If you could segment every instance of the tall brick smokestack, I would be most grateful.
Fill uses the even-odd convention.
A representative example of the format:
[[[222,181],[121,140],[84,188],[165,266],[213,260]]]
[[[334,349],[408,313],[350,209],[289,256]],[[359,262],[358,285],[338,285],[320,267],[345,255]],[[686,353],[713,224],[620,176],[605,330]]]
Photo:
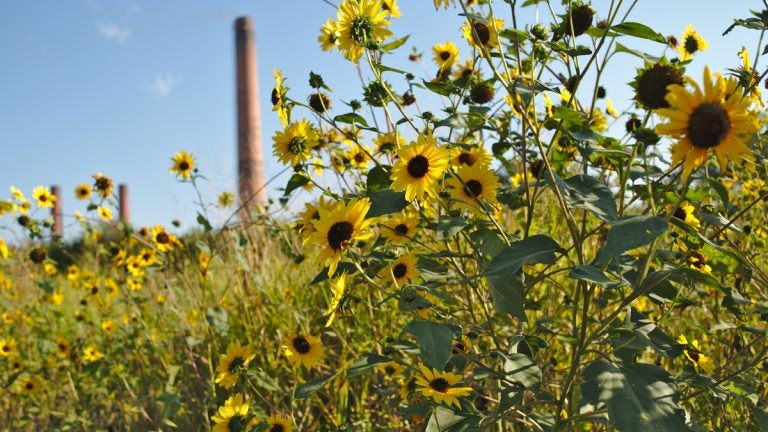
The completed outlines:
[[[247,202],[249,207],[255,207],[262,208],[266,200],[266,192],[264,188],[264,167],[261,140],[260,109],[259,100],[257,64],[254,37],[254,23],[250,17],[238,17],[235,22],[236,62],[237,100],[238,160],[239,197],[241,203]]]
[[[50,189],[52,194],[55,198],[51,212],[53,219],[53,235],[56,237],[63,237],[63,222],[62,201],[61,203],[62,196],[60,187],[57,185],[53,185]]]

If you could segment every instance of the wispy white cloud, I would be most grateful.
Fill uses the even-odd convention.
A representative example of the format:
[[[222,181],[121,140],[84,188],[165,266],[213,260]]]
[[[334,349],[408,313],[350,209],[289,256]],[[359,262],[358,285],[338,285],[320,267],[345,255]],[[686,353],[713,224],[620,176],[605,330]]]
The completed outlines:
[[[156,74],[152,83],[149,87],[149,90],[161,96],[165,96],[169,95],[174,88],[179,84],[179,79],[170,73],[166,72]]]
[[[127,41],[131,34],[131,29],[123,28],[112,22],[100,22],[97,24],[97,28],[100,34],[108,39],[114,40],[119,43],[123,43]]]

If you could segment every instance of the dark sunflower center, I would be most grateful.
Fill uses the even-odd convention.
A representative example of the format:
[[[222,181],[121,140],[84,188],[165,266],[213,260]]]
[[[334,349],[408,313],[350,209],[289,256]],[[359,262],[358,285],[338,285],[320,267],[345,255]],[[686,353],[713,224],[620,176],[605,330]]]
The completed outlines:
[[[160,244],[166,244],[170,242],[170,237],[165,231],[159,233],[155,236],[155,240]]]
[[[395,370],[395,368],[391,366],[387,366],[386,365],[385,370],[386,375],[390,376],[394,374]]]
[[[673,214],[673,218],[674,217],[680,220],[685,220],[687,215],[686,211],[679,207],[678,207]]]
[[[448,60],[451,56],[451,53],[447,51],[442,51],[440,54],[440,59],[444,61]]]
[[[730,130],[731,126],[730,120],[726,111],[720,104],[704,103],[697,107],[690,116],[688,127],[688,136],[694,147],[708,149],[716,146],[720,144]]]
[[[47,200],[48,199],[46,195],[42,195],[37,199],[42,202],[46,202]]]
[[[649,108],[653,109],[669,107],[669,105],[665,99],[667,92],[667,87],[672,84],[683,85],[683,76],[675,67],[668,65],[656,64],[641,74],[638,80],[637,87],[637,99],[644,105]]]
[[[490,41],[490,31],[487,25],[483,23],[479,22],[475,22],[472,27],[473,27],[473,32],[472,36],[474,41],[478,44],[482,46],[486,46]]]
[[[273,88],[272,92],[271,93],[271,102],[273,106],[275,106],[279,104],[281,99],[280,100],[280,95],[277,88]]]
[[[472,74],[473,70],[469,68],[466,68],[461,71],[461,78],[466,78],[470,76]]]
[[[179,168],[181,171],[185,171],[189,170],[190,166],[188,162],[184,161],[183,161],[179,163]]]
[[[308,340],[304,336],[299,335],[294,338],[292,342],[294,349],[300,354],[306,354],[311,350],[311,346]]]
[[[98,178],[96,181],[96,187],[100,190],[106,190],[110,188],[110,183],[109,179],[105,178],[101,177],[103,178]]]
[[[354,159],[357,163],[361,163],[365,161],[365,154],[361,153],[357,153],[354,155]]]
[[[476,197],[480,197],[483,191],[483,184],[478,181],[473,179],[466,182],[464,188],[465,193],[471,196]]]
[[[378,145],[381,152],[390,152],[395,149],[395,147],[394,143],[390,142],[385,142]]]
[[[458,159],[461,164],[466,164],[464,165],[472,166],[476,161],[476,157],[470,153],[466,152],[462,152],[459,156]]]
[[[407,235],[409,230],[407,225],[400,223],[402,224],[398,224],[394,229],[394,231],[401,235]]]
[[[98,294],[99,290],[99,288],[98,287],[95,287],[91,288],[91,293],[94,295]]]
[[[296,137],[292,138],[288,145],[288,149],[290,153],[295,154],[300,154],[306,151],[307,145],[307,141],[305,137],[301,136]]]
[[[88,191],[84,188],[80,188],[79,190],[78,188],[78,194],[79,196],[83,196],[87,195]]]
[[[60,352],[66,353],[68,350],[68,346],[65,344],[61,343],[57,345]]]
[[[692,350],[686,350],[686,352],[691,359],[692,360],[698,363],[700,358],[699,353],[698,351]]]
[[[410,176],[417,179],[423,178],[429,171],[429,160],[425,156],[421,155],[416,155],[409,160],[407,164],[407,170]]]
[[[453,350],[454,353],[459,353],[467,351],[465,346],[462,342],[458,341],[459,342],[454,343]]]
[[[245,363],[245,362],[243,358],[238,356],[233,359],[230,363],[230,364],[228,368],[228,372],[233,373],[239,370]]]
[[[405,276],[407,272],[407,265],[403,263],[398,263],[393,269],[393,274],[395,278],[399,279]]]
[[[31,391],[34,390],[35,386],[34,383],[30,382],[26,382],[28,383],[25,383],[25,388],[27,391]]]
[[[272,425],[272,427],[268,430],[271,432],[284,432],[284,426],[280,424],[274,424],[276,425]]]
[[[699,44],[697,40],[694,36],[688,36],[685,41],[684,46],[686,52],[690,54],[692,54],[699,50]]]
[[[365,45],[368,41],[372,39],[375,27],[370,17],[366,16],[358,16],[353,21],[351,27],[351,35],[353,40],[360,45]]]
[[[339,250],[351,239],[354,229],[352,224],[347,221],[342,221],[333,224],[328,231],[327,236],[327,240],[330,247],[335,250]]]
[[[434,379],[429,383],[429,384],[432,389],[436,391],[441,393],[445,393],[450,387],[450,385],[446,379],[441,377],[438,378]]]
[[[2,347],[2,351],[5,352],[10,352],[11,350],[10,346],[6,345],[3,345]]]

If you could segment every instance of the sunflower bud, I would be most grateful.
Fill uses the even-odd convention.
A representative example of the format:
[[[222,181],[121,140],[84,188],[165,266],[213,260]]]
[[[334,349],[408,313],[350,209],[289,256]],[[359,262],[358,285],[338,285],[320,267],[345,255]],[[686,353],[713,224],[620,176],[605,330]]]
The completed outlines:
[[[481,105],[488,103],[493,100],[494,94],[494,88],[489,82],[485,82],[474,85],[470,91],[470,100],[474,103]]]
[[[319,113],[325,112],[329,110],[331,106],[331,101],[325,94],[321,93],[315,93],[309,96],[308,104],[313,110]]]
[[[47,255],[46,251],[42,248],[37,248],[33,249],[30,253],[29,257],[31,261],[37,264],[39,264],[43,262],[47,257]]]

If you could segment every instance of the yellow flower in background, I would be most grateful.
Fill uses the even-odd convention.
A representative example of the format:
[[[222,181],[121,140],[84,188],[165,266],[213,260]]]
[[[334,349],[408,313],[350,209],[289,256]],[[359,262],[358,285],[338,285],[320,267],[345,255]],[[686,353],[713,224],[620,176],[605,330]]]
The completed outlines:
[[[101,219],[105,221],[110,221],[114,218],[113,217],[111,210],[107,207],[102,205],[98,207],[98,214]]]
[[[413,253],[406,253],[380,271],[379,276],[384,279],[390,281],[398,286],[405,285],[420,275],[417,267],[418,259]]]
[[[231,192],[226,191],[221,193],[218,197],[218,204],[220,208],[227,208],[231,207],[234,203],[234,194]]]
[[[505,24],[502,19],[493,17],[489,14],[485,19],[473,19],[465,21],[462,27],[463,36],[470,44],[482,51],[489,50],[498,47],[499,40],[498,33],[503,30]]]
[[[28,396],[33,395],[41,391],[43,386],[43,380],[41,376],[34,374],[28,374],[24,373],[18,378],[15,383],[16,389],[18,393]]]
[[[381,373],[388,377],[396,377],[402,374],[404,370],[404,367],[398,363],[391,360],[390,362],[378,364],[376,367]]]
[[[0,341],[0,356],[5,357],[10,357],[14,355],[17,351],[17,343],[15,339],[11,338],[2,338]]]
[[[311,335],[297,334],[290,334],[284,341],[283,348],[286,356],[291,363],[295,365],[302,365],[308,369],[319,367],[323,361],[324,353],[322,342],[320,338]]]
[[[364,219],[371,205],[369,198],[350,200],[347,204],[340,202],[329,208],[318,208],[320,219],[312,221],[315,231],[306,239],[305,243],[315,244],[323,248],[316,259],[319,262],[329,266],[328,275],[333,275],[337,267],[341,254],[349,248],[354,241],[363,241],[368,239],[373,235],[368,228],[371,223],[370,219]]]
[[[318,137],[316,130],[305,118],[297,122],[291,123],[282,131],[278,131],[273,138],[273,153],[282,163],[294,166],[307,160],[311,157],[311,148],[317,145]]]
[[[683,351],[686,358],[698,368],[700,368],[708,374],[712,374],[714,367],[712,360],[707,356],[701,353],[698,340],[688,341],[684,335],[680,335],[677,342],[683,345]]]
[[[365,146],[357,145],[353,143],[350,143],[351,149],[347,153],[347,157],[349,160],[350,165],[351,165],[358,169],[365,170],[369,165],[371,160],[370,153],[370,149]]]
[[[695,251],[689,251],[686,259],[686,263],[689,267],[697,270],[703,273],[712,275],[712,271],[711,267],[707,264],[705,256]]]
[[[64,295],[62,290],[56,290],[51,296],[51,303],[55,305],[60,305],[62,304],[64,299]]]
[[[99,351],[94,345],[89,345],[84,349],[83,353],[83,357],[84,361],[89,362],[94,362],[100,360],[104,358],[104,354]]]
[[[157,249],[162,252],[169,252],[175,248],[173,247],[181,248],[181,244],[175,235],[167,232],[164,227],[160,225],[157,225],[151,230],[150,237]]]
[[[450,68],[458,61],[459,55],[459,51],[455,44],[449,40],[441,44],[437,44],[432,47],[435,62],[441,72]]]
[[[338,45],[345,57],[356,64],[358,63],[363,54],[363,50],[370,44],[379,43],[393,34],[387,27],[390,23],[386,19],[388,12],[383,9],[382,0],[345,0],[338,8],[336,28],[338,35]]]
[[[491,169],[479,165],[467,166],[466,165],[459,168],[454,175],[446,181],[446,185],[451,189],[451,197],[454,201],[453,204],[460,209],[467,210],[477,215],[484,215],[483,206],[486,203],[493,207],[498,205],[496,195],[500,185],[497,177]]]
[[[76,281],[80,276],[80,268],[76,265],[73,264],[68,267],[67,272],[67,276],[68,280],[72,281]]]
[[[610,98],[606,98],[606,107],[605,112],[616,120],[619,116],[619,114],[616,110],[611,99]]]
[[[674,211],[673,217],[681,220],[688,224],[697,229],[701,227],[700,221],[695,215],[696,210],[694,206],[689,203],[684,202]]]
[[[399,18],[402,14],[397,3],[397,0],[382,0],[382,9],[389,15],[393,18]]]
[[[55,276],[58,272],[56,265],[50,262],[45,262],[43,266],[44,268],[44,272],[45,272],[47,276]]]
[[[196,165],[193,155],[185,151],[178,151],[172,158],[172,166],[169,171],[173,173],[184,181],[186,181],[190,179]]]
[[[215,383],[227,389],[233,387],[236,383],[241,373],[247,370],[248,365],[255,356],[249,345],[241,345],[239,341],[236,341],[229,345],[225,354],[220,355]]]
[[[102,173],[97,173],[93,175],[94,181],[94,188],[99,195],[103,199],[107,198],[113,193],[114,185],[112,179],[101,174]]]
[[[282,413],[277,414],[273,414],[267,418],[267,424],[269,427],[265,430],[269,431],[292,432],[296,431],[296,427],[292,418],[288,414]]]
[[[395,191],[405,191],[405,197],[406,201],[421,200],[425,197],[437,197],[439,183],[448,167],[449,161],[449,154],[446,148],[437,146],[437,139],[431,135],[420,135],[416,141],[398,151],[398,160],[393,169],[391,179],[393,180],[392,187]]]
[[[608,123],[606,118],[600,109],[597,108],[592,111],[592,116],[589,124],[593,130],[599,133],[605,132],[607,128]]]
[[[117,325],[114,321],[110,320],[104,320],[106,321],[102,321],[101,326],[102,329],[105,333],[110,334],[114,333],[117,329]]]
[[[20,190],[14,186],[10,186],[10,191],[14,199],[21,203],[25,203],[28,202],[21,190]]]
[[[88,200],[92,194],[92,190],[90,185],[84,183],[79,185],[75,188],[75,195],[78,200]]]
[[[338,43],[338,34],[336,30],[336,26],[335,21],[330,17],[325,24],[321,28],[321,33],[317,40],[320,44],[322,51],[329,51],[337,47]]]
[[[474,65],[474,59],[466,59],[457,69],[452,75],[453,80],[458,82],[458,84],[463,86],[467,84],[470,80],[470,78],[474,75],[479,78],[481,77],[479,71],[476,71]]]
[[[1,237],[0,240],[0,259],[7,259],[10,255],[9,250],[5,242]]]
[[[455,405],[457,409],[461,407],[459,399],[472,393],[472,388],[468,387],[453,387],[461,380],[461,376],[447,372],[440,372],[435,369],[431,369],[420,363],[419,368],[423,376],[417,376],[416,381],[417,386],[416,390],[426,397],[431,398],[438,403],[444,403],[449,406]]]
[[[391,217],[388,222],[382,223],[383,227],[381,231],[383,237],[389,239],[392,243],[399,244],[406,243],[416,236],[417,232],[417,227],[419,223],[419,219],[417,215],[409,212],[404,212]]]
[[[721,74],[714,75],[714,82],[709,67],[704,68],[704,89],[692,81],[694,88],[691,92],[681,85],[670,85],[667,100],[671,107],[667,109],[660,109],[656,112],[670,121],[656,126],[656,133],[670,136],[678,141],[671,146],[672,165],[683,163],[683,177],[687,179],[693,170],[707,161],[712,150],[717,157],[721,171],[726,169],[728,160],[752,159],[752,152],[746,144],[748,136],[759,130],[760,125],[754,114],[750,111],[751,99],[743,96],[742,90],[735,88],[736,79],[725,80]]]
[[[37,203],[37,208],[52,208],[57,198],[50,192],[49,188],[41,186],[37,186],[33,191],[33,196]]]
[[[686,61],[691,59],[693,54],[700,51],[705,51],[708,46],[708,42],[704,41],[694,28],[692,24],[689,24],[686,28],[681,38],[681,42],[678,47],[679,56],[682,61]]]
[[[388,154],[396,151],[406,145],[406,140],[402,135],[396,132],[392,132],[384,134],[378,134],[373,143],[376,145],[376,154]]]
[[[224,405],[219,407],[217,411],[211,418],[215,424],[212,432],[238,432],[246,430],[248,411],[249,413],[249,404],[245,399],[243,394],[238,393],[229,397],[225,402]]]
[[[475,166],[486,167],[491,165],[492,157],[488,151],[481,146],[474,145],[468,148],[462,147],[456,147],[451,150],[451,166],[457,168],[463,166]]]
[[[437,9],[442,6],[443,7],[447,9],[449,5],[453,4],[453,0],[433,0],[434,7]]]

